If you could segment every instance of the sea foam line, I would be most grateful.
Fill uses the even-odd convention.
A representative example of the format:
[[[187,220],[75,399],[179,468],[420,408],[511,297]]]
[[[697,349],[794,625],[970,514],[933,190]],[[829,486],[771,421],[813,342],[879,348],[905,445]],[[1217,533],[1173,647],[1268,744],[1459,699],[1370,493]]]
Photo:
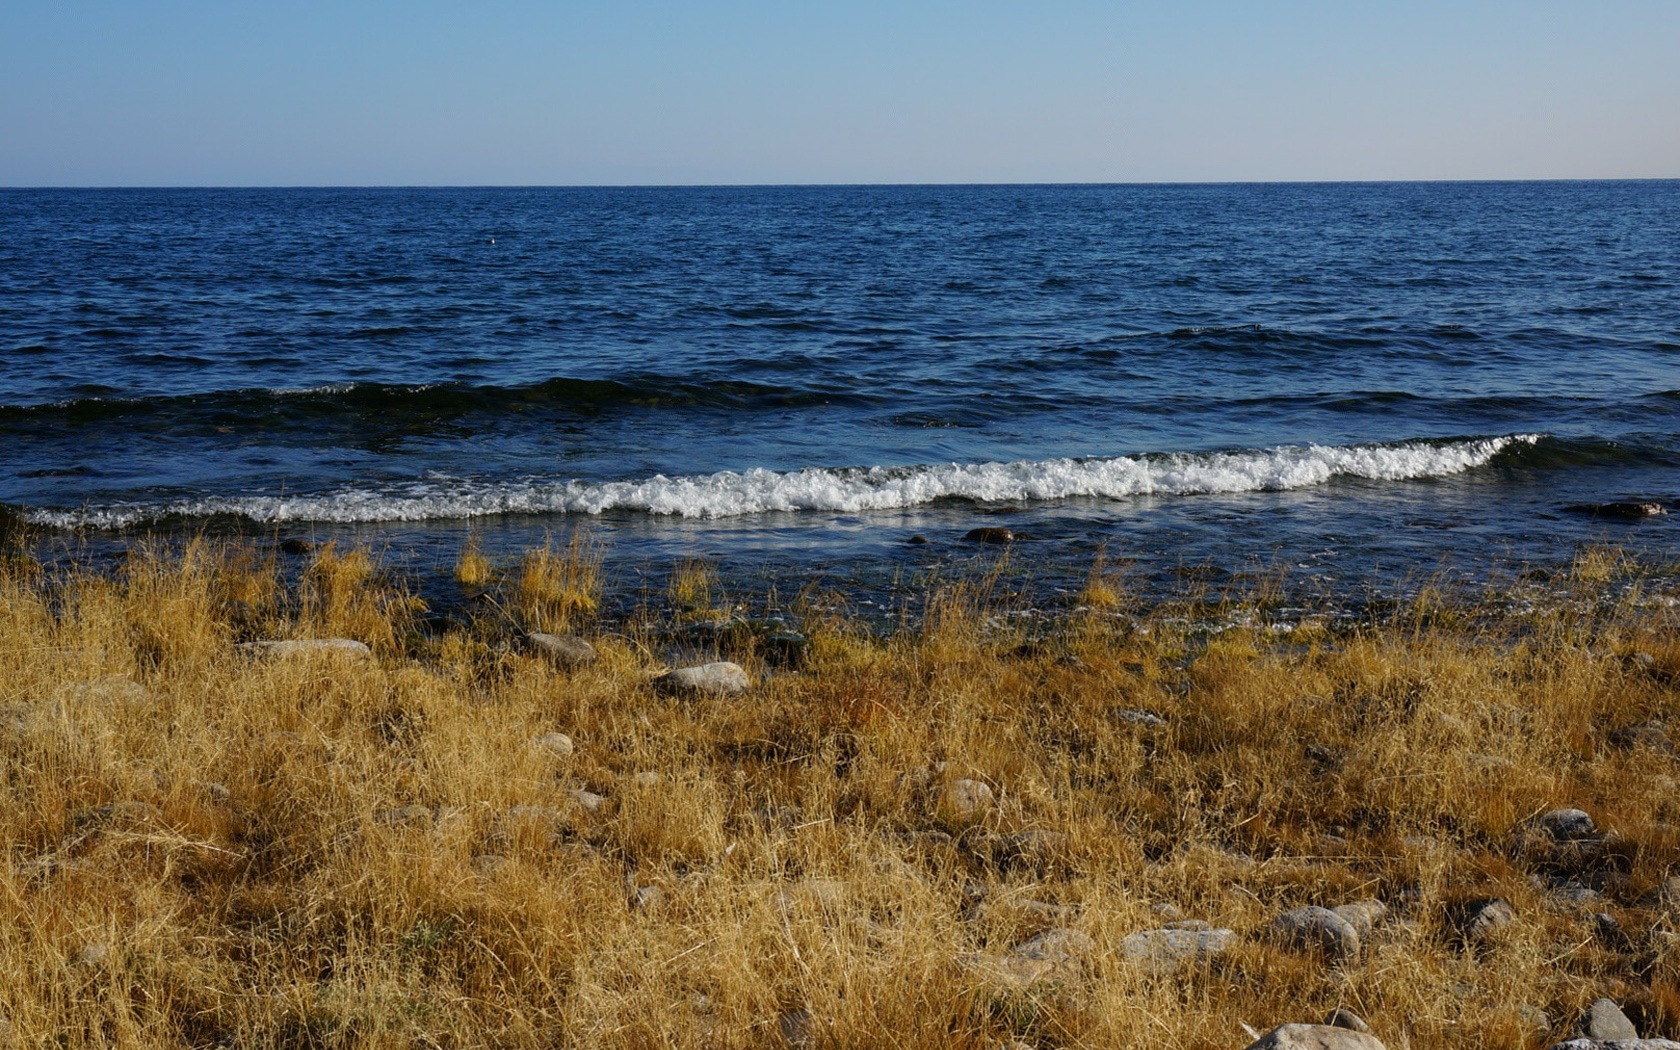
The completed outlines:
[[[71,510],[35,509],[24,512],[27,521],[46,526],[115,528],[172,518],[239,516],[258,522],[368,522],[433,520],[507,514],[598,514],[622,510],[690,518],[721,518],[770,512],[822,511],[848,513],[911,507],[949,498],[987,502],[1277,491],[1320,485],[1339,477],[1397,481],[1452,475],[1481,466],[1509,447],[1535,444],[1543,435],[1526,434],[1460,441],[1338,446],[1286,446],[1262,450],[894,467],[812,468],[781,472],[758,468],[699,476],[655,476],[641,480],[596,482],[531,479],[489,482],[466,478],[440,478],[374,490],[356,489],[297,496],[223,496],[155,503],[128,503]]]

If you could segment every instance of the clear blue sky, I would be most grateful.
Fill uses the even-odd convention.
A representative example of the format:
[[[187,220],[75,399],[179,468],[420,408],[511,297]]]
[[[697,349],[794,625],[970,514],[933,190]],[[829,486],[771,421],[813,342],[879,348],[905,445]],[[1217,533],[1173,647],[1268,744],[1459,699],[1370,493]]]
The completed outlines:
[[[1078,181],[1615,177],[1680,177],[1680,0],[1427,0],[1225,0],[829,3],[642,0],[453,3],[383,0],[0,0],[0,185],[548,184]]]

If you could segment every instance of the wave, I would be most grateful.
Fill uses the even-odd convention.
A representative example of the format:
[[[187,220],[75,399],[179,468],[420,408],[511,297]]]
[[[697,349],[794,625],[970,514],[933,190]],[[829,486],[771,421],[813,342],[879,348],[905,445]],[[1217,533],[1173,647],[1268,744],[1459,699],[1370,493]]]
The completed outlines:
[[[599,514],[624,511],[692,518],[723,518],[772,512],[858,512],[904,508],[954,500],[978,503],[1278,491],[1321,485],[1339,478],[1399,481],[1454,475],[1488,464],[1503,453],[1535,445],[1543,435],[1523,434],[1464,440],[1431,440],[1352,446],[1287,446],[1258,450],[891,467],[809,468],[784,472],[754,469],[695,476],[597,482],[530,478],[510,481],[443,478],[378,489],[353,489],[299,496],[220,496],[151,504],[131,503],[71,510],[34,509],[23,511],[24,520],[44,526],[116,528],[175,520],[231,516],[263,523],[298,522],[355,523],[454,519],[516,514]]]
[[[526,385],[413,384],[358,383],[302,388],[254,388],[152,397],[85,396],[47,404],[0,405],[0,430],[107,422],[144,422],[175,426],[238,420],[247,426],[309,423],[340,418],[344,420],[453,417],[539,411],[586,414],[617,406],[670,406],[709,408],[790,407],[836,403],[863,405],[874,402],[850,389],[774,385],[739,380],[679,378],[648,373],[612,379],[558,377]]]

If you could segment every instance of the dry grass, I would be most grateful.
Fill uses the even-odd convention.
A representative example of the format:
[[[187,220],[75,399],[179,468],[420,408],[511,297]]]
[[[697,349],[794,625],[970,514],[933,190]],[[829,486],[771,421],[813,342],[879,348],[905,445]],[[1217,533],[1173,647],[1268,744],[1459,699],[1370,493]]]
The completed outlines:
[[[364,551],[323,550],[295,584],[257,553],[205,547],[137,556],[116,576],[47,573],[21,560],[0,571],[0,833],[0,1008],[17,1046],[404,1046],[754,1047],[784,1045],[803,1009],[812,1045],[983,1048],[1018,1039],[1037,1047],[1240,1048],[1244,1031],[1351,1007],[1393,1048],[1545,1046],[1598,994],[1618,997],[1651,1035],[1680,1033],[1680,916],[1647,897],[1680,862],[1680,767],[1666,750],[1611,745],[1612,730],[1680,714],[1677,612],[1660,602],[1557,607],[1511,619],[1449,615],[1428,599],[1383,626],[1278,636],[1239,627],[1209,637],[1163,617],[1138,621],[1083,613],[1033,640],[996,625],[983,587],[944,593],[921,626],[884,638],[814,614],[799,670],[771,670],[742,642],[758,687],[745,697],[681,699],[650,687],[652,639],[601,635],[598,662],[568,674],[510,645],[513,618],[526,628],[587,628],[599,593],[599,548],[533,551],[502,588],[512,614],[430,636],[416,629],[417,606]],[[1262,934],[1279,909],[1376,897],[1395,911],[1356,959],[1335,963],[1272,945]],[[1145,973],[1121,951],[1126,935],[1161,925],[1165,904],[1241,935],[1230,953],[1170,974]],[[1093,948],[1079,963],[1019,987],[997,973],[1009,947],[1051,924],[1087,933]],[[1564,805],[1586,808],[1613,836],[1582,856],[1538,853],[1518,830],[1533,813]],[[1518,918],[1495,942],[1468,949],[1453,935],[1453,907],[1483,895],[1507,898]],[[234,647],[247,638],[346,636],[369,643],[372,658],[335,653],[254,659]],[[715,579],[692,566],[672,585],[675,621],[715,604]],[[994,801],[971,814],[952,807],[950,785],[967,778],[989,786]],[[1577,907],[1535,882],[1572,876],[1600,896]],[[1100,570],[1087,590],[1109,609],[1122,595]],[[1580,564],[1582,589],[1621,564],[1602,557]],[[553,731],[576,741],[567,757],[532,744]],[[1596,931],[1594,910],[1616,918],[1620,936]],[[1119,715],[1130,709],[1165,719],[1153,728]],[[606,797],[592,812],[578,789]]]

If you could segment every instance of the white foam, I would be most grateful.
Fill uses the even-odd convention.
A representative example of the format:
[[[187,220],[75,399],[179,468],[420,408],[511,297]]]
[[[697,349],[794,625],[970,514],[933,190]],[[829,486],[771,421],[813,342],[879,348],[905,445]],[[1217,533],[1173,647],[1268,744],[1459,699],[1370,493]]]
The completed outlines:
[[[1476,440],[1345,446],[1287,446],[1263,450],[895,467],[809,468],[788,472],[754,469],[684,477],[657,476],[635,481],[586,482],[533,479],[490,482],[445,476],[378,490],[353,489],[303,496],[214,497],[155,504],[134,503],[69,510],[31,510],[23,516],[33,523],[58,527],[121,527],[172,517],[240,516],[259,522],[368,522],[433,520],[507,514],[596,514],[624,510],[692,518],[720,518],[769,512],[822,511],[844,513],[911,507],[949,498],[993,502],[1290,490],[1319,485],[1340,477],[1395,481],[1454,475],[1483,465],[1509,446],[1535,443],[1542,435],[1513,435]]]

